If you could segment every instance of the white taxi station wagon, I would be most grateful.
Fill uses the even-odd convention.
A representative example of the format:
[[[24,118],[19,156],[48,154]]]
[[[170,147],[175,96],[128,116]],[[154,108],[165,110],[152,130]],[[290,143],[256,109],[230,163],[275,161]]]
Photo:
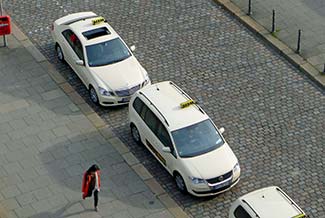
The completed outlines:
[[[188,192],[193,195],[198,196],[207,196],[216,194],[228,190],[239,181],[240,173],[240,167],[237,159],[233,152],[221,134],[225,130],[222,128],[218,129],[209,117],[185,92],[172,82],[166,81],[157,84],[149,85],[136,92],[131,98],[129,106],[129,120],[133,139],[139,144],[145,145],[150,151],[174,178],[177,186],[180,191],[185,193]]]
[[[276,186],[271,186],[257,190],[256,190],[238,198],[231,206],[229,212],[229,218],[285,218],[307,218],[306,214],[283,190]]]
[[[148,75],[146,71],[137,60],[131,52],[135,49],[134,45],[128,48],[126,44],[110,25],[106,22],[104,18],[98,16],[92,12],[81,12],[65,16],[55,21],[52,26],[51,33],[55,44],[55,48],[57,56],[60,61],[66,61],[79,77],[89,91],[90,99],[95,103],[104,106],[108,106],[119,105],[128,103],[132,94],[141,88],[151,83]]]

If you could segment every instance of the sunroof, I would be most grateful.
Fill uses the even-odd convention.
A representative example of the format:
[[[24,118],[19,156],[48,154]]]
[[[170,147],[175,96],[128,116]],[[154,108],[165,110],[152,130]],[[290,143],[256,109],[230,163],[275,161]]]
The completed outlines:
[[[87,31],[82,33],[84,37],[88,40],[96,38],[102,36],[111,34],[107,28],[106,27],[102,27],[100,28],[99,28]]]

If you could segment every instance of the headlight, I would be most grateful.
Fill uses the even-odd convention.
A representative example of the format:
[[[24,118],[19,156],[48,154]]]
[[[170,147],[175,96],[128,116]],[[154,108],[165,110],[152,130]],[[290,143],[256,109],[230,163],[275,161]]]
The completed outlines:
[[[108,91],[105,89],[101,87],[98,88],[100,94],[106,96],[110,96],[114,95],[113,92],[109,91]]]
[[[240,166],[238,162],[237,162],[235,166],[233,168],[233,174],[235,174],[239,172],[240,170]]]
[[[189,178],[192,182],[192,183],[196,185],[197,184],[205,184],[206,182],[206,180],[199,178],[193,177],[189,177]]]

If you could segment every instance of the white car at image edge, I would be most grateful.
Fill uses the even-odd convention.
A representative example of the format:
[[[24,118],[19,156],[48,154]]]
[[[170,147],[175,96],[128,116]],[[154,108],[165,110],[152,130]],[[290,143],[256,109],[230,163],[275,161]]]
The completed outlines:
[[[232,204],[229,211],[229,218],[285,218],[306,218],[307,216],[303,210],[286,194],[283,190],[276,186],[269,186],[271,187],[262,188],[251,192],[244,195],[240,197],[234,202]]]
[[[151,83],[148,75],[146,71],[137,60],[132,53],[135,48],[134,46],[128,47],[122,39],[106,21],[103,17],[100,17],[92,12],[81,12],[67,15],[55,21],[52,26],[51,32],[55,45],[56,54],[59,60],[67,62],[88,89],[90,98],[95,104],[99,104],[103,106],[112,106],[126,104],[128,103],[132,94],[143,87]]]

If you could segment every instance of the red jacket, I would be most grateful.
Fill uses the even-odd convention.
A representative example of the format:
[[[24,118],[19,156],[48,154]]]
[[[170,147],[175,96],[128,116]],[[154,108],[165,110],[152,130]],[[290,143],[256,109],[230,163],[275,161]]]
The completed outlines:
[[[82,183],[82,196],[84,200],[87,197],[91,197],[93,191],[95,187],[96,181],[96,176],[92,176],[91,174],[87,174],[87,170],[86,172],[84,172]],[[99,170],[94,173],[97,173],[98,183],[98,190],[100,187],[100,172]]]

